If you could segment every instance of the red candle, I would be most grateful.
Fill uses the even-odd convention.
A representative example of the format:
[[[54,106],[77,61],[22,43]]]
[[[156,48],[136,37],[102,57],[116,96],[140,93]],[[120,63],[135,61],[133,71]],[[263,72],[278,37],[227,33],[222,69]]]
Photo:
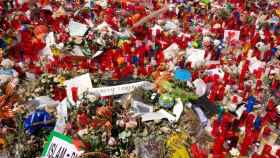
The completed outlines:
[[[78,88],[76,87],[72,87],[71,89],[72,95],[72,99],[73,97],[74,102],[77,102],[78,98]]]
[[[262,157],[268,156],[269,158],[271,154],[270,155],[272,148],[270,145],[266,144],[265,143],[262,153]]]
[[[214,146],[213,147],[213,154],[216,156],[222,156],[223,154],[222,155],[223,151],[223,145],[225,140],[224,136],[217,136],[219,137],[215,138]]]
[[[218,137],[219,131],[219,122],[216,118],[216,120],[214,120],[212,127],[212,131],[211,132],[212,136],[216,137],[217,135]]]
[[[279,83],[278,80],[274,79],[272,82],[271,88],[272,90],[276,90],[276,88],[277,88]]]
[[[204,158],[206,156],[203,152],[198,146],[197,144],[192,144],[191,147],[192,154],[194,158]]]

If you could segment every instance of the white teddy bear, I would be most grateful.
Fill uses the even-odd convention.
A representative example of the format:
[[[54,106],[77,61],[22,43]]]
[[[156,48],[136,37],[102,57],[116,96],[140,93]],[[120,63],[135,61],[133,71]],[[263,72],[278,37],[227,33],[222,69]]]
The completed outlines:
[[[6,59],[2,60],[2,61],[0,65],[0,85],[1,85],[6,82],[10,79],[14,77],[17,77],[18,75],[18,74],[16,70],[12,68],[14,64],[11,60],[7,59]]]

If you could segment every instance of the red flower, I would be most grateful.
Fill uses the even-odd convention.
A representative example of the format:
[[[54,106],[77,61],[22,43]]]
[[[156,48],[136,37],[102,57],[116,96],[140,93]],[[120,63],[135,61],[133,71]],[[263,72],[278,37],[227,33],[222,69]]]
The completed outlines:
[[[79,114],[77,119],[79,120],[77,120],[79,124],[83,127],[87,126],[88,125],[90,120],[87,114],[85,113],[81,113],[83,114]]]
[[[56,100],[62,101],[66,96],[66,90],[64,88],[56,87],[54,89],[53,95],[54,93],[54,95],[53,99]]]

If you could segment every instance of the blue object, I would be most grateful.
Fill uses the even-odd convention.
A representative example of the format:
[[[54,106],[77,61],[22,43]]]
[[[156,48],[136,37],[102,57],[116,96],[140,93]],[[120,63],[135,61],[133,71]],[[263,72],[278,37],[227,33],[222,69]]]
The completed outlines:
[[[247,107],[246,111],[248,112],[252,112],[256,101],[255,97],[251,96],[250,96],[247,101]]]
[[[272,53],[272,56],[273,54],[274,56],[277,51],[277,47],[276,49],[275,47],[271,49]]]
[[[27,131],[29,134],[33,134],[40,130],[45,129],[53,130],[52,129],[54,128],[54,124],[50,123],[49,121],[53,119],[54,119],[54,117],[44,110],[36,110],[36,111],[28,115],[26,119],[24,121],[24,127]]]
[[[254,127],[257,131],[258,130],[261,128],[261,117],[259,116],[257,116],[256,120],[255,118]]]
[[[13,75],[15,70],[13,69],[8,69],[0,68],[0,75],[14,76]]]
[[[2,39],[0,39],[0,48],[5,49],[7,46],[6,42]]]
[[[133,64],[137,64],[139,61],[139,57],[135,56],[132,56],[132,62]]]
[[[178,69],[175,70],[175,79],[178,80],[185,81],[189,80],[189,82],[192,78],[192,77],[191,73],[187,70],[178,68]]]

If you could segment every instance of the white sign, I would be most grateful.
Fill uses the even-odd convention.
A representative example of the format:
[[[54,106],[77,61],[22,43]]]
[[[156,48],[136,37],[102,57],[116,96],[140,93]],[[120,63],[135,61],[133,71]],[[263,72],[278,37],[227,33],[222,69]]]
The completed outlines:
[[[145,89],[152,89],[153,86],[152,83],[151,83],[147,81],[139,81],[141,82],[126,84],[114,86],[106,87],[95,88],[89,89],[89,93],[99,94],[101,96],[108,96],[124,94],[132,92],[135,88],[142,87]]]
[[[78,96],[81,96],[84,92],[93,87],[92,84],[91,79],[89,73],[83,75],[81,75],[69,80],[65,81],[66,88],[67,94],[68,99],[72,102],[72,93],[71,88],[73,87],[77,87],[78,89]]]
[[[69,24],[69,29],[71,37],[72,36],[84,36],[84,35],[88,29],[88,26],[84,24],[79,23],[72,20],[71,20]]]
[[[191,62],[191,66],[194,67],[195,67],[205,64],[204,61],[205,63],[204,55],[205,57],[205,50],[201,49],[197,49],[191,48],[189,49],[187,49],[186,54],[186,58],[188,62]]]
[[[224,33],[224,41],[238,41],[239,40],[240,32],[241,31],[233,30],[225,30]]]
[[[180,51],[179,46],[175,43],[171,44],[168,48],[166,48],[163,52],[165,59],[167,59],[168,60],[173,58],[176,57],[176,56],[179,52]]]
[[[44,149],[43,153],[41,157],[42,158],[53,158],[57,157],[62,158],[77,158],[82,152],[77,149],[72,143],[72,139],[69,137],[59,133],[53,131],[49,137],[48,143]]]

